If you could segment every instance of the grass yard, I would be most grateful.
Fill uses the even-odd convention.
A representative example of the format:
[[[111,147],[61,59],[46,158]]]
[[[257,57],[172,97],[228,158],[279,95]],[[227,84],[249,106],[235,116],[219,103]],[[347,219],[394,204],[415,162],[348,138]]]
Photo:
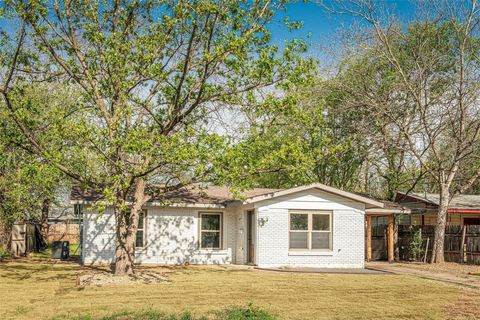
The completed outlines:
[[[214,267],[190,267],[178,269],[170,274],[170,282],[155,284],[140,284],[76,287],[75,280],[80,267],[74,264],[49,264],[37,261],[21,263],[14,262],[0,263],[0,314],[2,319],[56,319],[90,317],[94,319],[118,312],[136,312],[147,310],[179,314],[188,310],[197,316],[206,315],[210,312],[232,306],[244,306],[249,303],[283,319],[455,319],[475,319],[480,311],[478,304],[480,293],[410,276],[360,274],[352,275],[288,273]]]

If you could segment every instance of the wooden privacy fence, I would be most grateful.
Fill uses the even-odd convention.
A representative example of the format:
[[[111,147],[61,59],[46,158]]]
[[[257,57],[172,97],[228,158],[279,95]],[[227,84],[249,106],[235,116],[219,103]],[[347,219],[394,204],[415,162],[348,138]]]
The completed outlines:
[[[79,224],[73,223],[59,223],[57,224],[50,224],[48,231],[48,243],[52,243],[54,241],[68,241],[72,244],[78,244],[80,241],[80,233]]]
[[[480,225],[474,225],[456,226],[447,226],[445,233],[445,242],[444,247],[445,261],[454,262],[480,265]],[[402,260],[412,261],[413,260],[424,260],[429,261],[432,253],[435,226],[415,226],[399,225],[398,228],[397,256]],[[419,253],[417,250],[417,259],[412,251],[412,243],[415,231],[421,233],[421,244],[416,246],[421,249]]]

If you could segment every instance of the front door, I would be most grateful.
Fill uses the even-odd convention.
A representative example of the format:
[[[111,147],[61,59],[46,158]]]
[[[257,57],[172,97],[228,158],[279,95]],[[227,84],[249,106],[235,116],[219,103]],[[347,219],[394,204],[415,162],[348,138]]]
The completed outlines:
[[[250,264],[254,264],[254,240],[253,236],[254,220],[254,211],[248,211],[247,214],[247,263]]]

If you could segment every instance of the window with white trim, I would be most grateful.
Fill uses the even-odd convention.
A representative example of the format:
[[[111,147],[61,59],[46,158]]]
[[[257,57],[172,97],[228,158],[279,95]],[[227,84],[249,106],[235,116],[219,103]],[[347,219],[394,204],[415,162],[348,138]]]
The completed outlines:
[[[144,247],[146,242],[145,240],[146,232],[145,233],[146,225],[146,214],[147,214],[146,210],[144,210],[139,213],[137,228],[136,239],[135,244],[136,248],[142,248]]]
[[[216,212],[200,212],[200,249],[222,249],[222,213]]]
[[[328,251],[332,250],[332,213],[328,211],[289,211],[289,250],[323,250]]]

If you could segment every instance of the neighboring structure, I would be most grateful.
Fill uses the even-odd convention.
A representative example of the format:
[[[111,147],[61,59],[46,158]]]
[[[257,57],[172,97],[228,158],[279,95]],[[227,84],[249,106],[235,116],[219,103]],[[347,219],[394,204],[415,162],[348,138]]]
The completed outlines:
[[[50,224],[48,227],[48,243],[52,243],[55,241],[69,241],[70,244],[76,244],[80,243],[80,223],[71,223],[66,221],[62,223]]]
[[[366,261],[376,260],[374,256],[378,257],[379,256],[378,252],[373,251],[382,251],[386,241],[387,260],[392,263],[395,258],[395,224],[402,224],[406,222],[409,223],[410,219],[410,209],[397,203],[390,201],[379,199],[375,199],[383,204],[383,208],[376,208],[366,209]],[[379,226],[383,224],[387,225],[386,239],[375,239],[381,242],[374,248],[372,244],[372,228],[375,226]],[[381,219],[387,221],[378,221]]]
[[[19,221],[15,222],[12,226],[11,235],[11,251],[14,256],[25,256],[31,252],[37,252],[47,247],[42,238],[39,224],[31,221],[26,220],[24,221]]]
[[[83,215],[81,213],[81,209],[80,205],[70,206],[70,188],[61,188],[50,208],[48,216],[48,238],[47,236],[48,243],[52,243],[54,241],[69,241],[70,244],[76,244],[80,243],[81,234],[80,233]]]
[[[439,194],[423,193],[413,193],[407,194],[398,192],[396,196],[396,200],[398,203],[411,209],[411,225],[435,225],[440,198]],[[457,195],[451,200],[447,214],[447,225],[480,225],[480,195]]]
[[[155,198],[146,204],[139,221],[136,243],[136,262],[147,264],[250,264],[267,267],[290,266],[305,266],[347,268],[363,268],[365,258],[365,210],[382,209],[384,204],[373,199],[320,184],[315,184],[283,190],[273,189],[255,189],[244,192],[240,200],[235,198],[225,187],[211,187],[201,190],[191,187],[164,194],[162,198]],[[83,226],[82,261],[87,264],[98,263],[110,263],[114,262],[115,236],[115,223],[111,207],[100,215],[94,212],[90,205],[101,198],[97,194],[76,189],[72,190],[71,203],[83,206]]]

